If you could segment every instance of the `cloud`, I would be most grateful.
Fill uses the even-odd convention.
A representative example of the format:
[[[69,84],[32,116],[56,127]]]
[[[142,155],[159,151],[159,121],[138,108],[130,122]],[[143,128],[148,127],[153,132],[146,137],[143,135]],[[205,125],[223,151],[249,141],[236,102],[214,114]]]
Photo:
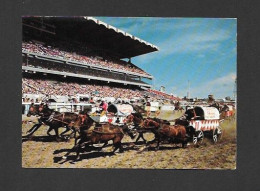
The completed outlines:
[[[212,94],[217,98],[223,98],[227,96],[233,96],[234,85],[235,83],[236,75],[237,74],[232,72],[226,75],[208,82],[205,82],[199,85],[199,87],[193,87],[196,85],[191,83],[191,87],[190,92],[192,97],[197,97],[204,98],[208,96],[206,95]]]
[[[213,31],[208,31],[201,33],[197,32],[185,34],[181,35],[183,34],[178,35],[178,37],[174,34],[157,45],[161,48],[161,53],[165,55],[173,54],[178,53],[190,53],[203,51],[207,50],[208,51],[216,51],[219,49],[220,45],[221,42],[230,38],[232,34],[228,31],[221,29]]]
[[[195,19],[168,18],[148,17],[142,18],[138,17],[122,18],[116,18],[100,17],[99,19],[104,21],[116,27],[137,37],[150,42],[150,43],[154,44],[160,48],[160,55],[165,56],[178,53],[191,53],[203,51],[216,51],[220,49],[220,45],[222,41],[229,39],[232,35],[230,30],[221,28],[211,27],[207,28],[204,22],[200,19]]]

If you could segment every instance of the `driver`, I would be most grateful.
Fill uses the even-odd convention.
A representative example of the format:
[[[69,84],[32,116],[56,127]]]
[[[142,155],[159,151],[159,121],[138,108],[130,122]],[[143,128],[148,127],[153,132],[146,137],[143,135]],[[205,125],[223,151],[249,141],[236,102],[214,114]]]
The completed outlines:
[[[102,101],[99,107],[100,107],[101,111],[100,109],[101,115],[104,115],[106,113],[108,106],[108,105],[103,99]]]

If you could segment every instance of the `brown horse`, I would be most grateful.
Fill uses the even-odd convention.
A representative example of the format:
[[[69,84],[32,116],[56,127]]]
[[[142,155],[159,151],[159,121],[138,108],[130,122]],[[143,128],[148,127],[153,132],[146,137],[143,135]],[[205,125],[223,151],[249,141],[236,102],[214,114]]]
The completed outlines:
[[[77,140],[83,137],[84,138],[85,138],[91,134],[94,126],[95,126],[95,123],[93,119],[86,113],[84,113],[77,115],[79,116],[77,120],[72,124],[71,124],[73,128],[75,131],[75,143],[74,147],[77,143]],[[79,136],[76,136],[76,134],[78,131]]]
[[[148,128],[153,127],[151,128],[152,132],[155,134],[155,140],[157,140],[157,144],[156,149],[159,149],[159,145],[161,141],[165,139],[169,139],[175,142],[176,143],[180,142],[182,143],[182,147],[184,147],[187,145],[186,130],[185,126],[181,125],[170,125],[164,122],[164,120],[156,119],[158,121],[156,121],[152,119],[147,119],[140,125],[144,128]]]
[[[71,130],[73,131],[72,126],[73,126],[73,122],[77,120],[78,119],[78,115],[74,113],[69,112],[65,112],[63,113],[57,112],[51,109],[46,105],[41,106],[41,105],[38,107],[36,107],[32,106],[30,112],[38,115],[41,117],[38,119],[38,123],[33,126],[27,133],[28,133],[27,136],[31,136],[44,124],[49,126],[49,128],[47,132],[48,135],[51,136],[50,131],[53,130],[54,130],[56,135],[56,139],[60,139],[60,135],[64,135],[67,132]],[[59,127],[64,127],[67,129],[59,135],[58,130]]]
[[[145,133],[150,130],[142,128],[144,127],[144,120],[141,114],[139,113],[133,113],[128,116],[127,115],[126,121],[126,125],[127,123],[129,125],[133,123],[134,127],[134,129],[136,129],[139,135],[138,136],[135,142],[136,142],[136,144],[141,137],[146,144],[146,141],[143,135]]]
[[[102,149],[111,139],[113,142],[114,150],[111,152],[114,153],[119,148],[119,152],[123,152],[123,147],[122,149],[121,141],[123,138],[125,134],[127,134],[133,139],[135,135],[134,134],[126,125],[122,126],[113,125],[109,123],[101,124],[94,124],[94,122],[89,115],[80,115],[79,119],[76,121],[74,125],[73,125],[75,129],[79,129],[79,142],[75,144],[75,146],[62,158],[66,159],[69,154],[74,150],[76,150],[77,155],[76,156],[77,161],[79,158],[79,154],[82,147],[99,143],[104,143],[104,145],[100,148]]]
[[[155,134],[155,139],[151,142],[155,141],[156,137],[156,132],[155,130],[159,127],[157,127],[152,123],[150,122],[156,122],[166,124],[171,124],[167,121],[162,119],[156,118],[151,118],[143,119],[142,115],[139,113],[133,113],[126,117],[126,123],[129,124],[133,123],[135,128],[139,134],[135,142],[137,143],[140,138],[142,138],[145,143],[147,142],[145,139],[143,134],[149,132],[151,132]]]
[[[40,105],[36,105],[33,103],[32,103],[29,108],[29,110],[27,114],[27,117],[30,117],[32,114],[34,116],[39,115],[39,111],[40,113],[43,109],[44,105],[42,102]]]
[[[175,142],[181,142],[183,148],[187,145],[186,128],[184,126],[180,125],[171,125],[161,124],[160,127],[157,132],[158,134],[158,138],[157,147],[155,148],[159,149],[159,145],[162,139],[169,138],[173,140]]]

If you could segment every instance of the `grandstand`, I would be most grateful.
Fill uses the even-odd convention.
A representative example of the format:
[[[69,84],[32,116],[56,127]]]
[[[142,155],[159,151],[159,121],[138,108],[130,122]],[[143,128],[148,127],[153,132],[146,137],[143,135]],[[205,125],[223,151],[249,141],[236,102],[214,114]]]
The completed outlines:
[[[92,17],[23,17],[22,21],[23,31],[22,54],[23,61],[22,65],[23,81],[23,94],[26,95],[32,94],[37,95],[42,94],[49,95],[74,97],[78,94],[92,96],[121,98],[132,99],[137,97],[142,98],[151,92],[146,90],[151,88],[151,82],[154,77],[131,62],[130,58],[160,50],[156,46],[112,26]],[[160,94],[156,95],[154,91],[151,96],[159,98],[172,99],[172,97],[166,94]]]

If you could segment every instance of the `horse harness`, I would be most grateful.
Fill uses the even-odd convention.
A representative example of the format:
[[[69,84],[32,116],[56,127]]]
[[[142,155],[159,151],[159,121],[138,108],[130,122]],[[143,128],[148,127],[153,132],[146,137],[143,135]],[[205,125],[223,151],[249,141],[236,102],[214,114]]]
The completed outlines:
[[[121,128],[117,127],[118,128],[120,132],[116,133],[108,133],[101,131],[101,128],[103,127],[99,127],[95,128],[94,129],[92,132],[99,134],[106,135],[123,134],[124,134],[123,130]]]
[[[58,121],[64,124],[68,125],[72,122],[69,123],[64,121],[65,113],[62,113],[58,115],[55,115],[55,111],[53,112],[52,113],[46,121],[47,122],[52,122],[54,119],[54,121]],[[54,117],[60,116],[61,114],[62,116],[62,120],[60,120]]]

